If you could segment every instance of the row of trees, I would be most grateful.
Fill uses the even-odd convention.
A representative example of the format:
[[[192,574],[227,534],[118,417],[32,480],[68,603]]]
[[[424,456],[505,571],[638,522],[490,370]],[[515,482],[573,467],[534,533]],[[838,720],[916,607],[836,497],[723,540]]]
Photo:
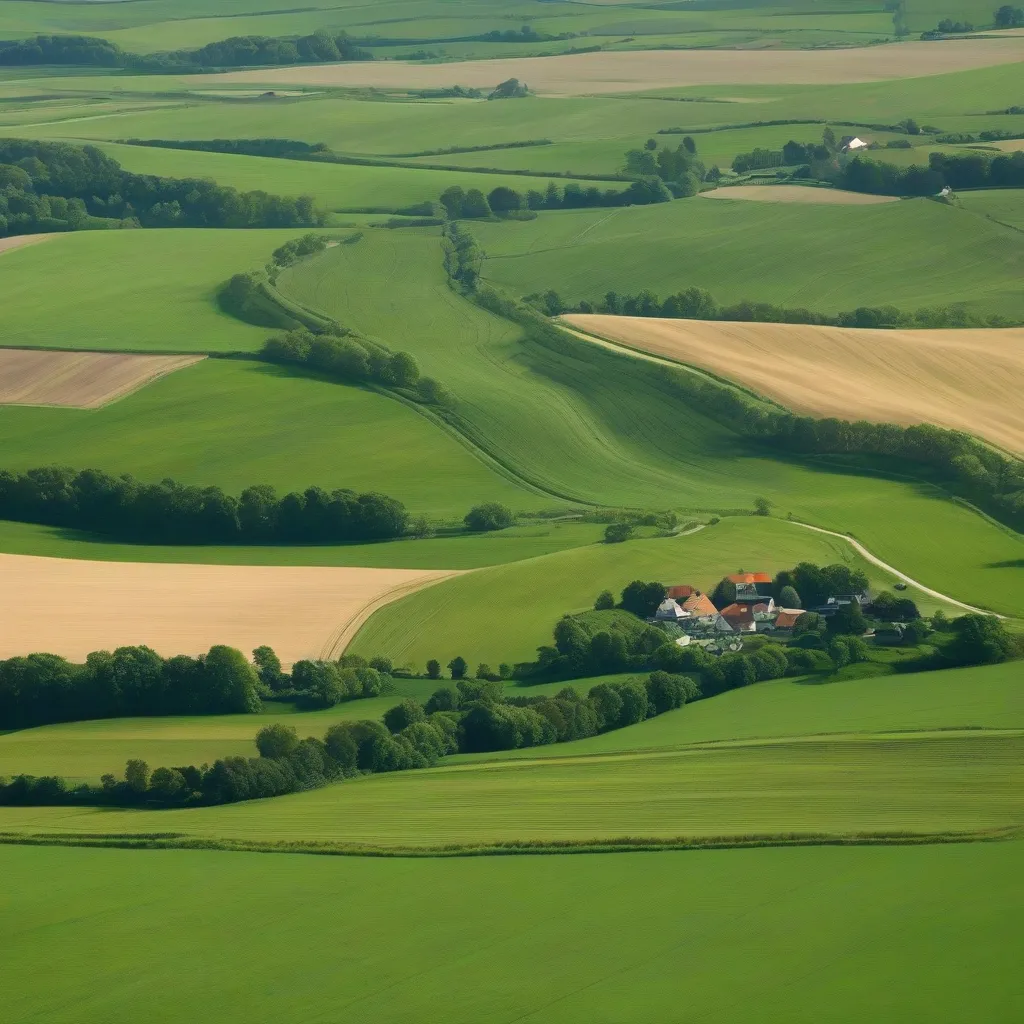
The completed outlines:
[[[339,335],[331,333],[314,334],[303,327],[268,339],[261,350],[260,356],[270,362],[305,366],[349,382],[372,382],[401,392],[421,403],[443,406],[453,405],[454,398],[445,386],[433,378],[422,376],[415,358],[407,352],[392,352],[353,334]]]
[[[348,543],[395,538],[405,534],[409,516],[401,502],[384,495],[341,489],[328,492],[316,486],[280,497],[268,484],[248,487],[236,499],[219,488],[190,486],[168,479],[156,484],[144,484],[129,475],[115,477],[97,470],[78,471],[65,467],[43,467],[20,473],[0,471],[0,518],[84,530],[134,542],[182,544]]]
[[[141,55],[126,51],[117,44],[101,38],[70,35],[39,35],[25,39],[0,41],[0,66],[71,65],[126,68],[141,72],[183,72],[247,66],[268,66],[347,61],[370,61],[375,58],[347,34],[322,30],[309,35],[296,37],[238,36],[210,43],[201,47]]]
[[[260,711],[260,680],[255,669],[238,650],[225,646],[215,646],[199,658],[181,655],[165,659],[146,646],[134,646],[90,653],[83,664],[76,664],[54,654],[40,653],[0,661],[0,730],[24,728],[56,722],[127,716],[246,713]]]
[[[557,316],[567,312],[600,313],[629,316],[752,322],[816,324],[847,327],[892,329],[982,326],[1008,326],[1006,319],[999,316],[984,318],[970,312],[962,305],[922,308],[915,311],[905,311],[894,306],[864,307],[832,314],[800,308],[789,308],[761,302],[744,301],[730,305],[721,305],[707,289],[690,287],[662,300],[651,289],[635,294],[621,294],[610,290],[599,302],[582,301],[572,307],[554,290],[526,295],[523,300],[547,316]]]
[[[593,687],[586,696],[567,686],[555,696],[503,698],[499,684],[465,680],[436,692],[425,706],[409,698],[386,712],[383,721],[347,721],[333,725],[322,739],[300,739],[293,727],[279,723],[261,729],[255,738],[259,758],[232,757],[217,760],[212,766],[163,767],[151,773],[142,760],[129,760],[122,780],[106,774],[99,787],[85,785],[72,788],[63,779],[20,776],[7,783],[0,779],[0,805],[79,804],[87,805],[158,806],[207,805],[270,797],[313,788],[357,775],[431,767],[444,755],[459,752],[494,751],[568,741],[629,725],[678,707],[701,694],[693,680],[656,671],[647,677]]]
[[[902,167],[854,157],[834,177],[835,184],[847,190],[876,194],[902,196],[923,196],[936,195],[947,185],[954,189],[1000,187],[1024,187],[1024,151],[992,157],[986,154],[976,153],[958,155],[935,152],[930,154],[928,168],[918,166]]]
[[[627,188],[602,190],[596,187],[585,188],[575,183],[568,184],[563,188],[552,182],[543,191],[531,189],[523,193],[506,186],[499,186],[486,195],[479,189],[464,190],[461,186],[452,186],[440,195],[440,203],[449,219],[482,219],[497,215],[507,217],[530,211],[647,205],[669,201],[674,197],[657,177],[645,177],[631,183]]]
[[[93,226],[92,217],[146,227],[275,227],[314,226],[322,220],[311,197],[283,197],[260,191],[243,192],[203,179],[178,179],[128,173],[96,147],[16,139],[0,139],[0,234],[73,230]]]

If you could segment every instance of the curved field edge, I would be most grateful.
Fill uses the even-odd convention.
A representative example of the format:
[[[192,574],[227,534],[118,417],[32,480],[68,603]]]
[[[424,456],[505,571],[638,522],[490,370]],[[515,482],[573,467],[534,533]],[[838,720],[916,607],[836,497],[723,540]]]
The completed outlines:
[[[1024,341],[1024,329],[874,330],[803,325],[720,322],[578,314],[563,318],[576,335],[720,375],[800,414],[884,423],[928,423],[974,434],[988,443],[1018,454],[1024,450],[1024,358],[1019,357]]]

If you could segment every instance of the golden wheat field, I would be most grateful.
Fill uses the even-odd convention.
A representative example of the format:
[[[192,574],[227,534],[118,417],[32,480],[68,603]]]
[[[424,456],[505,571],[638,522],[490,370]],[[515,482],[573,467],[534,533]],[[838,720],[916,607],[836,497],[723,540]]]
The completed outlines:
[[[226,644],[247,652],[262,644],[271,645],[287,665],[301,658],[327,656],[338,649],[372,610],[417,588],[453,576],[449,571],[332,567],[239,566],[105,562],[1,554],[0,559],[0,659],[42,650],[80,661],[89,651],[144,643],[163,655],[204,653],[213,644]]]
[[[193,84],[208,87],[214,82],[352,86],[387,88],[437,88],[458,84],[486,89],[515,76],[536,92],[557,95],[584,95],[706,85],[791,84],[842,84],[936,75],[1024,60],[1024,37],[962,38],[935,43],[918,41],[838,50],[752,50],[739,53],[727,50],[625,51],[468,61],[451,64],[420,64],[403,61],[360,62],[235,72],[191,78]]]
[[[801,186],[797,185],[751,185],[714,189],[701,193],[701,198],[728,200],[771,202],[853,205],[872,205],[899,201],[897,197],[852,192],[840,189]]]
[[[147,356],[116,353],[68,352],[21,349],[0,349],[0,404],[69,407],[87,409],[99,408],[140,388],[158,378],[202,360],[204,356]]]
[[[970,432],[1016,452],[1024,452],[1024,329],[908,330],[867,330],[800,325],[717,322],[579,314],[562,318],[581,331],[661,357],[697,366],[738,382],[802,414],[907,424],[928,422]]]

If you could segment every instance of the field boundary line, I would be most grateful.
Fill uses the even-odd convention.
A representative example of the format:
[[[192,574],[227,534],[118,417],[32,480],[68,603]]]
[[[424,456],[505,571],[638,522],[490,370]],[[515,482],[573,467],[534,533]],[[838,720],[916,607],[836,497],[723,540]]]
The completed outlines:
[[[321,841],[263,841],[194,836],[177,833],[34,833],[0,832],[0,845],[57,846],[95,848],[208,850],[336,856],[415,859],[492,856],[610,854],[614,853],[713,850],[779,847],[944,845],[1015,840],[1024,835],[1024,826],[1012,825],[999,828],[964,831],[925,832],[781,833],[660,837],[597,837],[586,840],[521,840],[418,846],[378,845]]]
[[[934,589],[928,587],[899,570],[872,553],[862,544],[850,535],[815,526],[795,520],[779,520],[809,530],[841,539],[848,543],[866,560],[894,575],[902,581],[928,595],[960,608],[968,612],[985,615],[992,615],[1005,620],[1006,616],[960,601]]]
[[[423,589],[464,574],[473,570],[442,570],[432,578],[415,580],[396,585],[365,604],[334,631],[322,647],[319,656],[322,660],[331,660],[340,656],[355,637],[361,628],[374,613],[389,604]]]

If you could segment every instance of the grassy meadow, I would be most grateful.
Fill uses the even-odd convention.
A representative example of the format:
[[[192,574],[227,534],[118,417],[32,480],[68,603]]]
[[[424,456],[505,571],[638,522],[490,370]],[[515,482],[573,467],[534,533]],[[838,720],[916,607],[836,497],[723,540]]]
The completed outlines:
[[[482,224],[472,229],[486,253],[482,277],[519,295],[553,288],[568,302],[599,301],[609,289],[623,294],[649,289],[663,297],[693,285],[709,289],[720,302],[763,301],[832,313],[862,305],[893,305],[908,309],[959,302],[979,313],[998,313],[1019,319],[1024,317],[1024,300],[1017,284],[1024,269],[1024,238],[1020,232],[962,210],[919,199],[868,207],[709,200],[699,197],[669,205],[612,210],[558,211],[529,222]]]
[[[809,1024],[826,1015],[833,1021],[985,1018],[1007,1024],[1024,993],[1014,967],[1013,922],[1024,906],[1019,875],[1020,843],[929,847],[827,848],[621,854],[615,857],[510,857],[406,861],[198,852],[0,848],[0,866],[11,894],[0,907],[0,921],[12,944],[2,969],[6,1011],[12,1023],[97,1024],[137,1017],[170,1022],[199,1012],[228,1023],[336,1015],[340,1006],[371,1024],[500,1024],[515,1015],[534,1024],[676,1019],[683,999],[689,1016],[711,1020],[755,1017]],[[38,984],[38,964],[56,944],[71,952],[45,986]]]
[[[444,582],[420,594],[414,594],[376,612],[354,640],[350,650],[368,656],[382,653],[398,663],[411,662],[419,667],[432,657],[444,663],[461,654],[470,664],[532,661],[539,645],[551,643],[552,630],[562,615],[590,609],[599,593],[608,588],[616,594],[633,579],[656,579],[667,586],[688,584],[709,592],[724,575],[741,569],[774,572],[806,560],[822,564],[841,562],[866,570],[878,588],[892,586],[886,575],[866,564],[844,541],[773,520],[750,517],[725,520],[692,535],[588,546],[484,570]]]

